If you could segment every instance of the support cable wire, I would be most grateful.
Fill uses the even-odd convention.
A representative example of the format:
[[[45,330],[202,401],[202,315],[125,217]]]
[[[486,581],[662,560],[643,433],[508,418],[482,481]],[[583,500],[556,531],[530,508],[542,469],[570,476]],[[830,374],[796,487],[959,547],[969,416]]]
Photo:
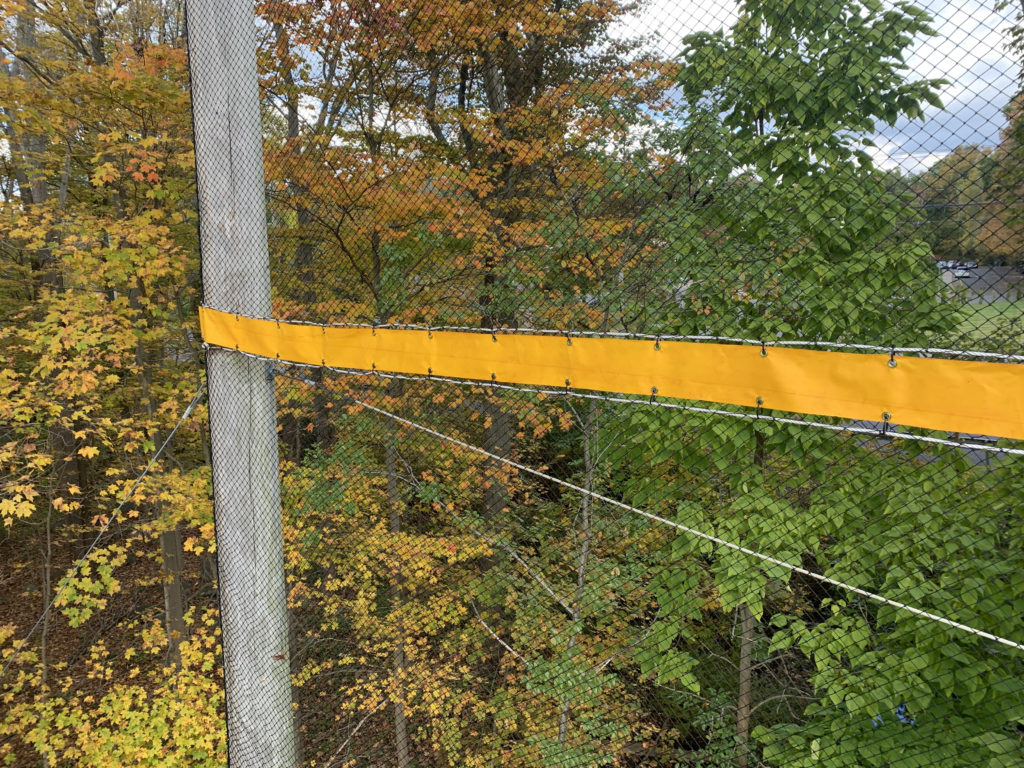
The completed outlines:
[[[377,379],[443,383],[517,392],[553,398],[567,397],[623,404],[656,407],[701,414],[798,426],[831,431],[835,433],[861,435],[889,440],[898,439],[956,448],[963,450],[975,450],[1001,455],[1024,456],[1024,448],[994,446],[990,444],[893,431],[893,424],[884,429],[818,422],[778,416],[770,416],[760,412],[731,411],[672,402],[657,399],[588,393],[570,389],[548,389],[500,383],[458,379],[438,376],[421,376],[318,366],[289,362],[286,366],[329,371],[336,375],[349,377],[372,376]],[[274,361],[276,365],[274,372],[309,386],[319,386],[315,380],[287,375],[283,362]],[[247,353],[241,353],[256,359],[269,359]]]
[[[953,620],[945,617],[823,575],[671,520],[612,498],[486,450],[441,432],[355,398],[350,398],[352,403],[398,423],[552,483],[680,531],[816,580],[856,594],[878,603],[888,605],[912,614],[1015,649],[1024,651],[1024,644]]]
[[[77,573],[104,536],[120,512],[131,500],[138,487],[153,468],[180,428],[200,401],[206,385],[204,380],[199,386],[188,405],[177,422],[141,473],[132,484],[128,491],[113,511],[85,552],[62,580],[50,602],[0,671],[0,681],[4,678],[7,672],[43,621],[53,608],[58,599],[62,596],[71,580]]]

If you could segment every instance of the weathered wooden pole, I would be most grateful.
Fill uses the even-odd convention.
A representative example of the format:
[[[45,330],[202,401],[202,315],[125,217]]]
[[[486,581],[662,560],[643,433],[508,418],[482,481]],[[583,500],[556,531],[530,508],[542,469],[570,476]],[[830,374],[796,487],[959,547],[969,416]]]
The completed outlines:
[[[229,350],[211,349],[207,357],[215,514],[230,766],[234,768],[294,768],[296,753],[289,668],[289,638],[281,522],[274,386],[268,363]],[[270,317],[271,308],[260,112],[257,83],[255,14],[252,0],[187,0],[187,25],[194,121],[204,303],[216,309],[251,316]]]

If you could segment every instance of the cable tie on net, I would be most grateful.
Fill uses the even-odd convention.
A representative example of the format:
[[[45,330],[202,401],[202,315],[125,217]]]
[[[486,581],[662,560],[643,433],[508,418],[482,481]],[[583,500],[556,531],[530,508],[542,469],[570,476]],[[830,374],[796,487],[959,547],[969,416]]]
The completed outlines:
[[[497,331],[496,327],[491,329],[491,333],[492,341],[495,343],[499,342],[498,341],[497,336]]]
[[[658,389],[656,386],[652,386],[651,391],[649,403],[653,404],[655,402],[655,398],[658,393]]]
[[[764,403],[763,397],[757,395],[756,400],[756,418],[759,419],[762,417],[762,407]]]
[[[661,349],[661,336],[659,335],[656,339],[655,341],[654,348],[655,351],[660,351]]]
[[[567,332],[566,333],[567,346],[572,346],[572,340],[571,333]]]
[[[882,431],[881,433],[883,437],[888,437],[891,416],[891,412],[883,412],[882,416],[883,418]]]
[[[891,369],[897,367],[897,362],[895,358],[896,356],[896,349],[894,346],[890,348],[890,355],[888,365]]]
[[[567,396],[571,394],[570,391],[571,381],[569,378],[565,378],[565,393]]]
[[[767,351],[766,342],[762,340],[763,341],[760,341],[761,348],[760,355],[762,357],[766,357],[767,355]]]

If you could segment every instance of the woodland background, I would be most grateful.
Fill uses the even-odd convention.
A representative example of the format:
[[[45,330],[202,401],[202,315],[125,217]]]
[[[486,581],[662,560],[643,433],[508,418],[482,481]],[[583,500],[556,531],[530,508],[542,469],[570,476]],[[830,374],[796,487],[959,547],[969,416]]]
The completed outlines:
[[[1022,641],[1024,476],[1016,459],[978,465],[955,448],[894,446],[796,427],[600,401],[280,369],[278,395],[294,688],[304,765],[1021,766],[1022,657],[696,541],[383,421],[351,403],[354,395],[583,486],[732,540],[764,545],[804,566]],[[1023,264],[1024,101],[1007,93],[1007,125],[998,147],[962,146],[916,176],[874,168],[858,137],[937,103],[939,82],[908,80],[899,60],[913,38],[930,33],[927,14],[905,3],[744,0],[734,28],[693,34],[671,60],[609,32],[635,5],[617,0],[318,1],[257,3],[275,315],[304,320],[718,335],[1022,351],[1021,303],[976,307],[943,283],[936,260]],[[6,662],[201,386],[204,360],[197,325],[200,277],[183,2],[179,0],[0,0],[0,584],[0,652]],[[22,766],[219,766],[226,761],[206,412],[198,406],[0,682],[0,763]],[[917,717],[914,728],[896,725],[899,703]]]

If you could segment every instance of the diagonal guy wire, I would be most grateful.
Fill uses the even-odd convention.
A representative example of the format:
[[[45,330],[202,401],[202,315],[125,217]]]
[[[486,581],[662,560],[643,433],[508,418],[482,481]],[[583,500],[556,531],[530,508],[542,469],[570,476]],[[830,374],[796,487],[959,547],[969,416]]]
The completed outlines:
[[[354,398],[350,398],[352,403],[406,426],[512,467],[518,470],[637,515],[733,550],[859,595],[873,601],[894,607],[912,614],[1018,650],[1024,650],[1024,644],[953,620],[942,616],[820,574],[660,516],[574,484],[468,443]]]

